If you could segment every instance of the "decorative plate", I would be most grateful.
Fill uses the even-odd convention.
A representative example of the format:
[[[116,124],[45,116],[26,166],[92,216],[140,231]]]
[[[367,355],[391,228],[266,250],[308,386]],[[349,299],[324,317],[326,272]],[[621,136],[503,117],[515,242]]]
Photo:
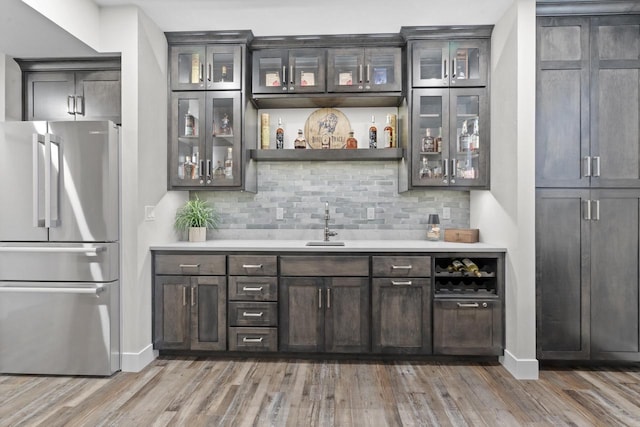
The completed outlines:
[[[308,118],[305,124],[304,135],[310,148],[317,149],[321,149],[324,141],[328,142],[331,149],[340,149],[345,148],[348,134],[351,129],[350,123],[347,117],[339,110],[332,108],[322,108],[313,112]]]

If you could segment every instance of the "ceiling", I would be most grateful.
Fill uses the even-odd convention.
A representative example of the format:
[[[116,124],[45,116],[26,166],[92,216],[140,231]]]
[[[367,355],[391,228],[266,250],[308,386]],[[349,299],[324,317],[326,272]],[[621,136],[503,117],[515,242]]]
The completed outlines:
[[[325,0],[313,3],[296,0],[281,0],[274,2],[263,0],[84,0],[105,7],[132,5],[138,6],[163,31],[214,30],[236,30],[251,29],[255,36],[280,35],[387,33],[398,32],[401,26],[442,25],[479,25],[496,23],[515,0],[454,0],[374,0],[347,1],[341,0]],[[97,56],[98,53],[19,0],[0,0],[0,53],[19,58],[51,58]]]

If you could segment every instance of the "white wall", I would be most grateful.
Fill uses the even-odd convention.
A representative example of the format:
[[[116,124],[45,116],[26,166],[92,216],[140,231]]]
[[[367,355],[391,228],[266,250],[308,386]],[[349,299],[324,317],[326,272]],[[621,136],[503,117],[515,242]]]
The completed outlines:
[[[502,245],[507,248],[506,267],[506,350],[502,362],[515,377],[523,379],[538,378],[535,341],[535,153],[535,0],[515,0],[512,6],[496,24],[492,35],[491,70],[491,191],[471,191],[471,226],[481,229],[482,240]]]
[[[9,121],[20,121],[22,118],[22,86],[21,71],[17,63],[9,56],[0,53],[0,120]]]

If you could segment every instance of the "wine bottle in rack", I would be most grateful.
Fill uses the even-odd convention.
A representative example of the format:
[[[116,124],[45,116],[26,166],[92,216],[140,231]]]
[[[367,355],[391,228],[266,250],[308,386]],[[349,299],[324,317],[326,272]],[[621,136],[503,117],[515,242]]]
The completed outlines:
[[[448,271],[451,272],[455,272],[464,271],[465,269],[465,267],[463,263],[458,260],[453,260],[449,266],[447,268]]]
[[[465,258],[461,261],[464,266],[464,269],[468,272],[473,274],[477,277],[481,277],[482,273],[480,272],[479,268],[474,262],[467,258]]]

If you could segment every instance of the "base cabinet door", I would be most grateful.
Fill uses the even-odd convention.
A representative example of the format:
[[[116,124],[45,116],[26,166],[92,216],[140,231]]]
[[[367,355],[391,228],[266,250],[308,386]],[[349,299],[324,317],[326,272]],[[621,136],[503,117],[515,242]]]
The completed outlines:
[[[317,352],[322,351],[324,344],[324,307],[323,278],[295,277],[281,277],[279,285],[279,297],[280,301],[279,314],[279,328],[280,350],[286,352]]]
[[[190,311],[187,302],[187,294],[191,286],[190,277],[184,276],[156,276],[154,286],[154,347],[157,349],[189,349],[190,343]]]
[[[325,352],[342,353],[366,353],[370,351],[370,329],[369,325],[370,313],[368,278],[329,278],[325,293],[326,298],[325,313]]]
[[[379,353],[431,354],[431,314],[430,279],[400,278],[377,278],[373,280],[372,297],[372,352]]]
[[[445,355],[503,355],[502,309],[500,300],[449,300],[435,299],[434,304],[434,326],[433,330],[434,354]]]
[[[190,297],[191,313],[191,333],[190,348],[196,350],[226,350],[226,321],[227,317],[226,312],[226,278],[219,276],[211,276],[207,277],[193,277],[191,281]]]

